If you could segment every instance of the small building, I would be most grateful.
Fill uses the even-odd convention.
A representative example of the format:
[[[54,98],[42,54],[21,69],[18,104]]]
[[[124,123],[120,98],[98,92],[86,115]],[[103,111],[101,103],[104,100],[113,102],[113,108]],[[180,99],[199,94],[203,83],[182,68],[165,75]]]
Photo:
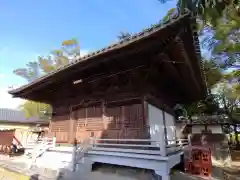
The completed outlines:
[[[211,116],[205,116],[193,117],[190,123],[188,123],[188,125],[189,127],[190,125],[192,134],[203,133],[221,134],[222,132],[224,135],[223,126],[228,124],[227,119],[226,117],[218,115],[213,115]]]
[[[27,118],[26,119],[25,114],[23,111],[17,110],[12,109],[0,108],[0,130],[14,130],[14,139],[19,142],[17,142],[24,146],[29,139],[34,139],[39,136],[43,136],[47,133],[49,124],[50,123],[46,120],[38,120],[40,119],[35,117]]]
[[[195,18],[187,11],[183,14],[177,13],[170,18],[119,42],[87,55],[57,70],[42,77],[31,83],[9,92],[12,96],[50,104],[53,108],[53,115],[49,127],[49,135],[56,136],[57,143],[73,144],[75,138],[79,142],[92,137],[94,141],[94,147],[86,155],[94,162],[131,166],[153,170],[164,179],[168,178],[171,167],[179,163],[182,147],[171,145],[176,141],[175,122],[173,108],[177,103],[187,103],[198,100],[203,99],[206,94],[206,90],[202,70],[200,51]]]
[[[207,115],[203,115],[201,116],[195,116],[190,119],[186,119],[184,118],[177,120],[176,119],[176,123],[177,137],[185,136],[185,137],[189,134],[199,134],[204,133],[221,134],[225,134],[224,129],[224,128],[228,128],[229,122],[227,117],[222,115],[210,115],[212,116]]]

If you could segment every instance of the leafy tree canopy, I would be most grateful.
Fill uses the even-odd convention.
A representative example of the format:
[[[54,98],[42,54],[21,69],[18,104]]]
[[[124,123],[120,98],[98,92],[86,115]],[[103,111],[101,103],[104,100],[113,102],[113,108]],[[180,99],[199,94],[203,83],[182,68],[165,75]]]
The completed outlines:
[[[45,74],[49,73],[68,64],[76,59],[80,56],[80,47],[78,41],[75,39],[69,39],[71,40],[66,40],[62,42],[62,44],[61,48],[56,50],[52,51],[48,57],[38,57],[37,61],[30,61],[27,65],[26,63],[26,67],[14,70],[14,74],[21,77],[25,79],[28,83],[34,81],[38,78]],[[42,103],[30,101],[25,101],[20,107],[26,114],[26,118],[33,117],[39,117],[43,119],[49,119],[52,112],[52,109],[50,105]]]

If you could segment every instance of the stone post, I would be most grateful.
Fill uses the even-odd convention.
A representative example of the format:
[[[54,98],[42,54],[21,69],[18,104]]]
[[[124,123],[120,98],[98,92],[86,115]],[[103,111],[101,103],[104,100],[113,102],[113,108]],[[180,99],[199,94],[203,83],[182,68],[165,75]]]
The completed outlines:
[[[188,134],[188,143],[190,147],[191,145],[191,134]]]
[[[77,154],[77,140],[75,139],[73,144],[72,155],[72,172],[75,172],[76,171],[76,167],[77,161],[76,162]]]
[[[166,152],[166,139],[165,134],[163,129],[159,130],[161,131],[160,142],[160,152],[161,156],[166,156],[167,155]]]
[[[53,143],[52,146],[55,147],[56,147],[56,137],[54,135],[53,139]]]

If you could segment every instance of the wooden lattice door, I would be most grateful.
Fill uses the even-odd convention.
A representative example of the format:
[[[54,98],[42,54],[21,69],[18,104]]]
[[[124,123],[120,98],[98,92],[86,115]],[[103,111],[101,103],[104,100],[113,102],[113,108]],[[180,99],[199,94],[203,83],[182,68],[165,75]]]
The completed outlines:
[[[75,136],[78,142],[79,142],[92,136],[94,136],[98,137],[103,128],[102,109],[102,105],[99,103],[95,103],[97,104],[92,104],[87,106],[83,106],[78,108],[75,113],[77,115],[75,116],[76,122],[76,134]]]
[[[108,120],[107,125],[108,123],[107,128],[102,138],[121,139],[137,139],[148,138],[148,129],[146,125],[146,120],[144,117],[144,112],[142,103],[138,103],[132,104],[129,103],[127,104],[107,106],[106,109],[106,115]]]

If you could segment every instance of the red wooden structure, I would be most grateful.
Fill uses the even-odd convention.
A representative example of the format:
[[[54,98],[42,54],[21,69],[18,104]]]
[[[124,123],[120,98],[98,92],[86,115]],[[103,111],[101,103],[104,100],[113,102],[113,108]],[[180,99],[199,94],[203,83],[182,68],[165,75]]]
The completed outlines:
[[[194,175],[207,176],[207,177],[211,176],[212,172],[212,167],[211,154],[211,150],[212,149],[198,146],[192,146],[185,150],[184,157],[184,166],[185,171]]]
[[[0,130],[0,153],[5,154],[10,154],[11,150],[11,147],[13,140],[15,132],[15,130]]]

